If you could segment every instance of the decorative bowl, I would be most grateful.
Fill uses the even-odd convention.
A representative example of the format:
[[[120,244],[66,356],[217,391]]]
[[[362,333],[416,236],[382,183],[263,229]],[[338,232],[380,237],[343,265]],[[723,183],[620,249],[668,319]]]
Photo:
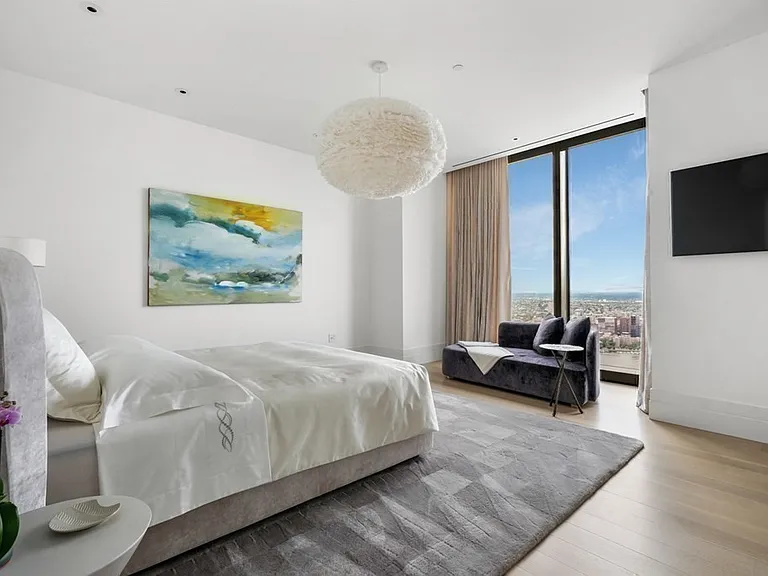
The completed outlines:
[[[49,527],[52,531],[60,533],[67,533],[85,530],[101,524],[113,516],[120,509],[120,503],[109,506],[101,506],[96,499],[93,499],[77,503],[61,511],[53,517],[49,523]]]

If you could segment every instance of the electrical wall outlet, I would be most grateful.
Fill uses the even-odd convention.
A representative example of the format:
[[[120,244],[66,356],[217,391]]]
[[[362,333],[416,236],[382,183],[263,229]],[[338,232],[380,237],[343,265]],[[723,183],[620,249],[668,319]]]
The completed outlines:
[[[328,343],[332,343],[331,344],[336,342],[336,334],[328,334]]]

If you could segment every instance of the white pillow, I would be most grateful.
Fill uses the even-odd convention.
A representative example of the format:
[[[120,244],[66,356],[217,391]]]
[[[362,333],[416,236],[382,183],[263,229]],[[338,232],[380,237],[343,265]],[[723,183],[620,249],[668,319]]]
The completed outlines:
[[[46,375],[47,409],[48,415],[55,418],[92,423],[99,421],[101,404],[101,387],[95,368],[75,340],[57,318],[47,310],[43,308],[43,317],[46,351]]]
[[[224,374],[212,368],[133,336],[110,336],[82,342],[82,346],[95,367],[103,385],[102,430],[126,424],[145,420],[171,411],[192,408],[222,402],[248,402],[253,398],[242,386]]]

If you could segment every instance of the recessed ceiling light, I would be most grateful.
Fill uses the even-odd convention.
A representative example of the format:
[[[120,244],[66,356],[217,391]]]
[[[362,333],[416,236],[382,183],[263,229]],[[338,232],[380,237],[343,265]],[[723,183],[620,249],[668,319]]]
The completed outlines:
[[[103,11],[101,7],[91,2],[84,2],[80,4],[80,5],[83,10],[90,14],[95,15],[100,15]]]
[[[182,95],[187,95],[188,93],[189,92],[185,89],[181,88],[178,88],[175,90],[177,94]]]
[[[464,65],[462,64],[456,64],[451,68],[455,71],[461,71],[464,69]]]

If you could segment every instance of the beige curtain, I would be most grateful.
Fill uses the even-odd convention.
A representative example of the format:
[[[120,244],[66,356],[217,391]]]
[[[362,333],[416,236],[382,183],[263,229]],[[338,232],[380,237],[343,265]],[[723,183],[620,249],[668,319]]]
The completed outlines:
[[[504,157],[447,174],[447,291],[446,342],[451,343],[462,340],[496,341],[499,321],[509,319],[511,299],[507,158]]]
[[[643,299],[643,323],[641,335],[641,350],[639,384],[636,404],[639,409],[646,413],[650,413],[650,398],[652,386],[651,355],[652,351],[650,333],[651,301],[650,286],[650,233],[651,199],[650,174],[648,170],[649,149],[648,145],[649,139],[650,121],[648,111],[648,89],[643,91],[645,98],[647,124],[646,129],[646,177],[647,181],[646,196],[646,218],[645,241],[644,272]]]

